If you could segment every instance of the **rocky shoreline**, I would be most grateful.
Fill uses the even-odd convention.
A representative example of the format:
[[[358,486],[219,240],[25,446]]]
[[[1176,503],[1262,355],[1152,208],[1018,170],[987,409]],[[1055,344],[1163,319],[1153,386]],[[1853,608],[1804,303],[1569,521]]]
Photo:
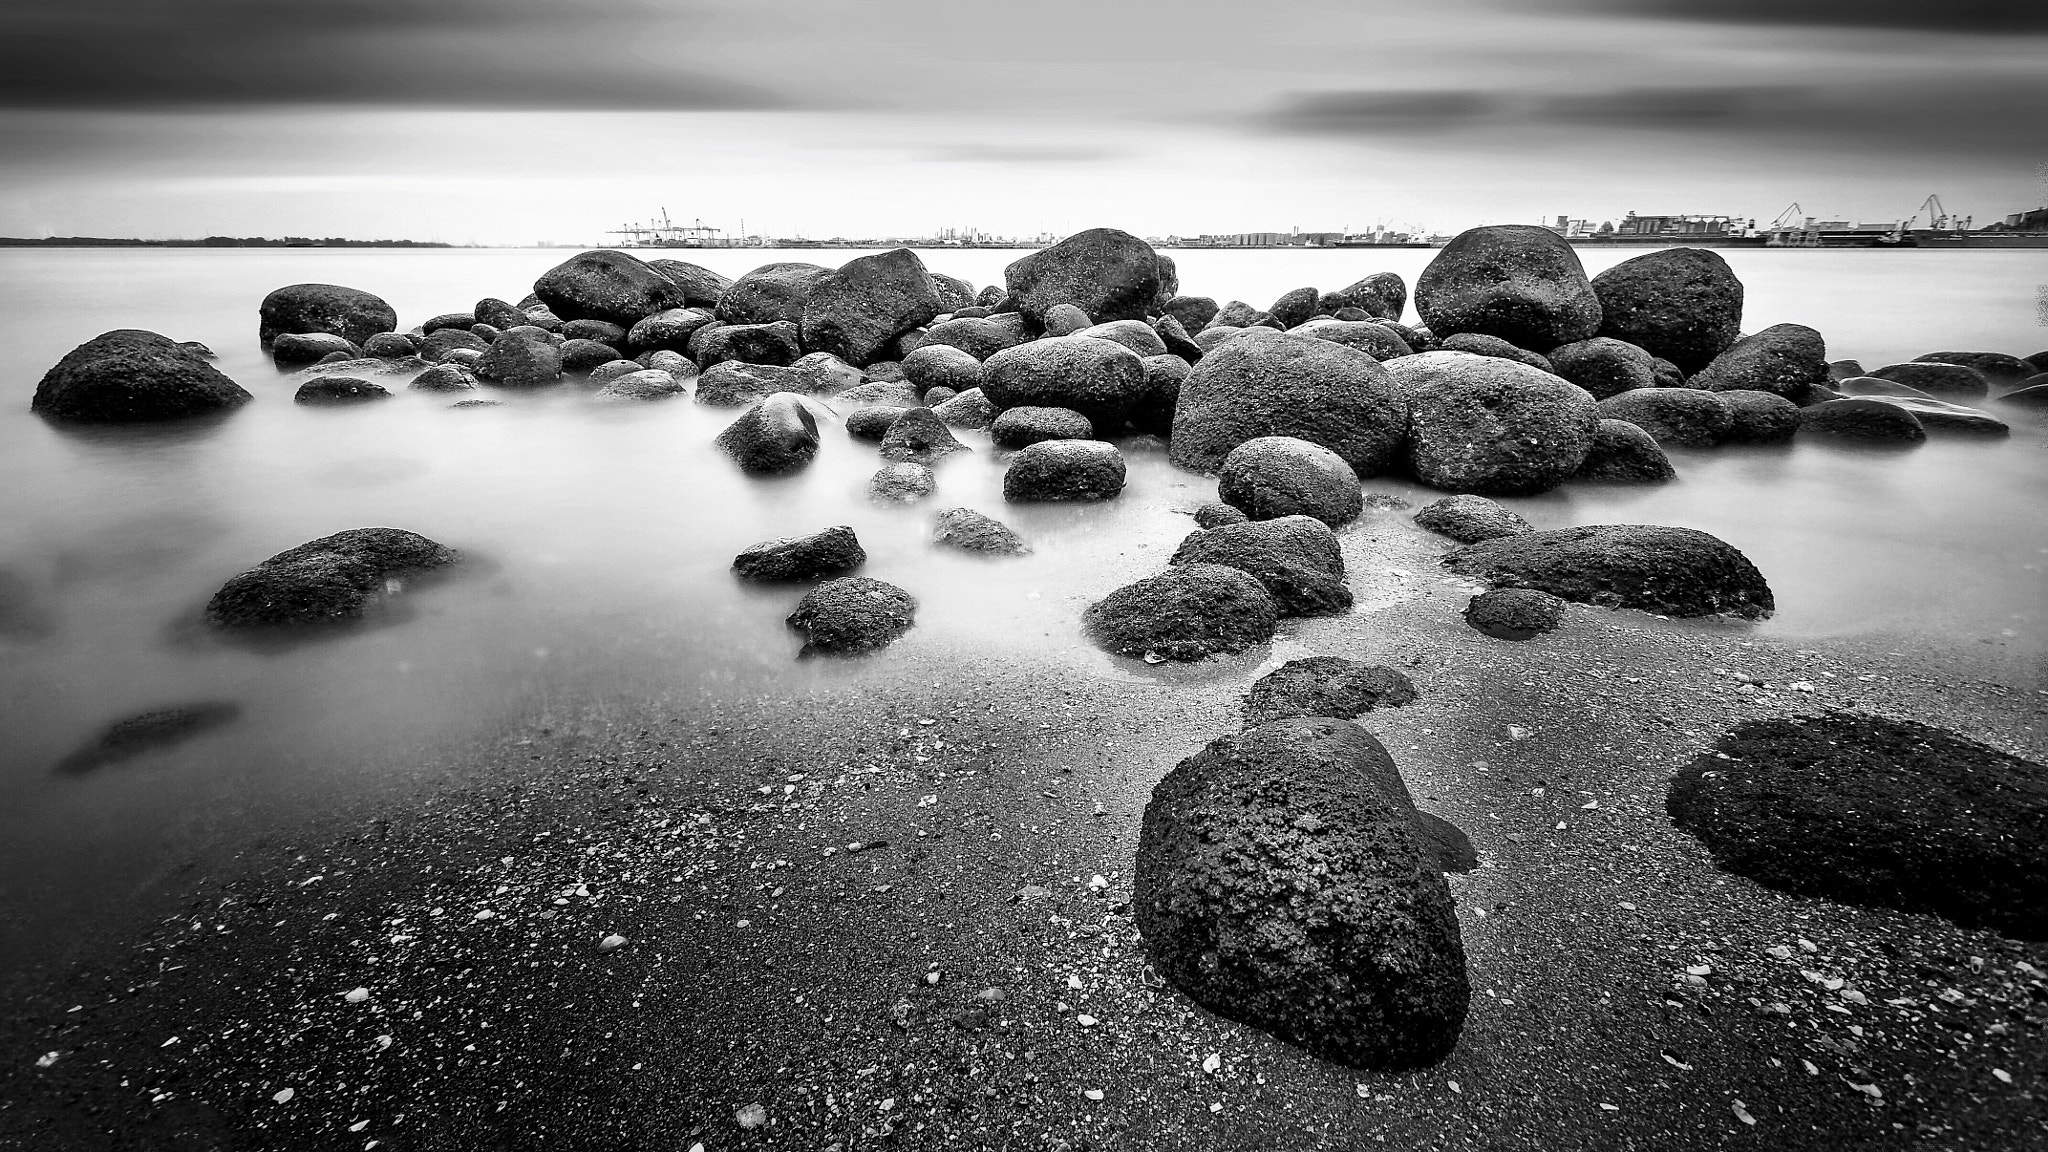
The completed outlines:
[[[401,334],[389,305],[354,288],[295,284],[263,301],[260,335],[282,366],[307,363],[298,404],[375,403],[382,376],[454,393],[590,379],[599,399],[747,406],[715,443],[749,477],[803,470],[835,425],[878,448],[873,500],[914,504],[985,431],[1001,447],[1007,503],[1117,500],[1127,480],[1119,441],[1152,436],[1181,468],[1219,474],[1218,495],[1168,561],[1079,611],[1073,633],[1127,659],[1128,680],[1096,680],[950,655],[903,662],[809,700],[623,701],[528,727],[465,759],[462,791],[358,825],[310,821],[302,845],[196,882],[178,915],[38,993],[16,1024],[46,1048],[9,1071],[0,1134],[137,1147],[1238,1147],[1415,1147],[2026,1146],[2039,1138],[2048,952],[2035,930],[2048,784],[2039,765],[2037,683],[1962,707],[1951,685],[1895,693],[1857,644],[1788,651],[1744,637],[1776,604],[1765,575],[1730,544],[1692,528],[1607,524],[1538,531],[1494,500],[1573,484],[1670,480],[1664,447],[1840,436],[1896,444],[2005,426],[1941,396],[2028,401],[2033,362],[1951,351],[1864,374],[1800,324],[1740,334],[1741,286],[1712,253],[1680,249],[1640,256],[1591,280],[1545,230],[1504,226],[1461,235],[1417,281],[1415,326],[1398,276],[1286,293],[1268,309],[1178,295],[1172,262],[1127,234],[1099,228],[1026,256],[982,293],[898,250],[831,268],[778,263],[729,282],[693,265],[587,252],[546,273],[520,305],[490,298]],[[202,625],[238,639],[312,639],[392,611],[416,575],[462,580],[461,552],[399,528],[358,528],[310,540],[229,580]],[[51,420],[127,422],[224,413],[252,398],[190,345],[121,330],[83,344],[45,377],[33,407]],[[867,575],[851,528],[764,541],[734,558],[735,578],[790,583],[805,657],[881,651],[917,626],[917,596]],[[1012,555],[1031,543],[997,518],[960,507],[935,518],[935,544]],[[1453,494],[1415,513],[1361,486],[1391,472]],[[79,763],[146,745],[156,713],[115,723]],[[1800,796],[1803,755],[1875,812]],[[168,712],[165,740],[200,729]]]

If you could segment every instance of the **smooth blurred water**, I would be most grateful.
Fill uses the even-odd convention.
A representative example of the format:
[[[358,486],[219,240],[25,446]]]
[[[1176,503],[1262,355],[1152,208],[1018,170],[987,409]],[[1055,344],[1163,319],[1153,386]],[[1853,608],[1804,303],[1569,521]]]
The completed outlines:
[[[454,396],[398,391],[393,400],[349,408],[301,408],[256,342],[256,304],[272,287],[305,280],[350,284],[385,296],[407,326],[490,295],[516,299],[565,252],[521,250],[0,251],[0,837],[9,906],[39,905],[7,928],[24,932],[66,902],[115,897],[189,842],[284,808],[331,804],[436,768],[467,741],[573,701],[782,688],[905,671],[929,655],[1056,658],[1085,676],[1131,674],[1080,640],[1079,611],[1111,586],[1158,565],[1191,524],[1177,511],[1214,496],[1213,481],[1172,469],[1156,449],[1133,448],[1127,494],[1100,507],[1004,506],[1000,465],[983,436],[940,466],[940,492],[914,508],[877,508],[863,497],[876,453],[830,426],[816,464],[789,479],[742,477],[710,443],[736,413],[683,400],[613,405],[579,382],[533,392],[488,391],[503,407],[453,411]],[[1746,550],[1773,583],[1781,610],[1762,630],[1784,636],[1934,629],[2039,649],[2048,481],[2039,416],[2001,411],[2016,427],[2009,441],[1941,437],[1906,453],[1795,446],[1678,454],[1679,482],[1651,489],[1573,487],[1514,504],[1540,526],[1645,521],[1706,528]],[[1869,367],[1940,348],[2036,351],[2035,285],[2048,282],[2048,252],[1728,252],[1748,288],[1747,327],[1803,321]],[[409,595],[410,620],[279,651],[227,646],[180,627],[227,577],[303,540],[364,524],[408,527],[461,550],[474,561],[452,579]],[[78,342],[121,326],[207,343],[257,399],[224,419],[178,427],[70,429],[31,416],[27,402],[41,373]],[[921,601],[918,628],[872,662],[797,661],[798,640],[781,623],[800,590],[744,588],[727,569],[746,544],[835,524],[852,524],[871,556],[865,573],[909,588]],[[1413,284],[1430,251],[1175,251],[1184,292],[1266,303],[1296,285],[1336,288],[1375,270],[1399,271]],[[241,720],[174,749],[79,777],[52,773],[56,761],[111,721],[163,703],[235,701]],[[1031,557],[993,561],[936,551],[928,542],[931,513],[964,504],[1011,522],[1034,543]],[[933,269],[989,284],[1017,252],[948,249],[924,254]],[[766,260],[846,261],[860,252],[677,252],[733,276]],[[1420,502],[1433,495],[1395,481],[1368,482]],[[1588,252],[1593,272],[1634,253]]]

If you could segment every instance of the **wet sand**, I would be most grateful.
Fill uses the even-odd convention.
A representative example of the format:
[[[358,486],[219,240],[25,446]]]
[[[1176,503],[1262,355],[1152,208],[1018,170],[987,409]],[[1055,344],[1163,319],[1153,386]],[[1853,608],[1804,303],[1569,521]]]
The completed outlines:
[[[1928,722],[2041,761],[2047,685],[2039,655],[1977,642],[1882,636],[1767,644],[1738,623],[1682,623],[1573,605],[1561,631],[1519,645],[1477,634],[1457,617],[1471,591],[1434,564],[1447,545],[1390,511],[1373,511],[1343,535],[1358,611],[1286,624],[1272,648],[1234,660],[1087,679],[1070,667],[937,658],[797,696],[717,705],[659,691],[562,704],[461,755],[454,785],[311,817],[165,878],[106,936],[59,949],[11,1006],[0,1086],[0,1146],[30,1148],[578,1149],[887,1148],[2032,1148],[2048,1143],[2048,948],[1918,917],[1783,896],[1724,873],[1664,816],[1665,782],[1741,720],[1848,707]],[[1386,662],[1415,680],[1419,702],[1361,718],[1394,753],[1420,805],[1466,830],[1481,866],[1452,880],[1474,988],[1474,1007],[1455,1054],[1430,1070],[1391,1077],[1334,1066],[1195,1007],[1153,977],[1127,912],[1132,855],[1147,791],[1174,763],[1235,726],[1241,693],[1267,666],[1314,653]],[[1165,559],[1141,548],[1129,559],[1135,576]]]

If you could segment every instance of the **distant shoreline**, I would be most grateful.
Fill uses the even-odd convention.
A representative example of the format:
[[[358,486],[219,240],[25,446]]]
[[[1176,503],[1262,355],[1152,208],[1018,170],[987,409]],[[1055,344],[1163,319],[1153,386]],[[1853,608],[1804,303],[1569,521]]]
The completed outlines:
[[[452,248],[458,246],[446,243],[405,240],[352,240],[340,238],[309,239],[301,238],[272,239],[261,237],[238,238],[224,237],[209,237],[201,239],[167,239],[161,240],[75,236],[38,238],[0,237],[0,247],[130,248],[139,247],[198,248],[324,248],[347,247],[390,248]]]

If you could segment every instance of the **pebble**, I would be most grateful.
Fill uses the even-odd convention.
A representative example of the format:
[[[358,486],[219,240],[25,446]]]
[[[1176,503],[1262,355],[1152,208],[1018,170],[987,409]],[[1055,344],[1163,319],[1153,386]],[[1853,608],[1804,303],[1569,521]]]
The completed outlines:
[[[1100,1101],[1104,1099],[1104,1091],[1097,1089],[1090,1089],[1083,1092],[1086,1098],[1092,1101]]]
[[[361,1003],[369,999],[370,993],[366,987],[357,987],[344,994],[345,1001],[349,1003]]]
[[[734,1112],[736,1123],[743,1129],[754,1129],[764,1126],[768,1121],[768,1115],[764,1105],[754,1102],[743,1106]]]
[[[627,941],[625,937],[619,934],[613,933],[605,936],[598,944],[599,951],[609,951],[624,945]]]
[[[1087,1014],[1079,1014],[1075,1017],[1077,1024],[1083,1027],[1091,1027],[1099,1022],[1096,1018]]]
[[[1201,1067],[1204,1072],[1212,1075],[1217,1073],[1220,1069],[1222,1064],[1219,1053],[1211,1053],[1203,1061]]]
[[[1736,1118],[1744,1124],[1753,1127],[1756,1123],[1755,1117],[1746,1110],[1743,1101],[1737,1100],[1731,1104],[1731,1109]]]
[[[288,1102],[295,1097],[295,1089],[287,1087],[274,1094],[273,1100],[280,1105]]]

